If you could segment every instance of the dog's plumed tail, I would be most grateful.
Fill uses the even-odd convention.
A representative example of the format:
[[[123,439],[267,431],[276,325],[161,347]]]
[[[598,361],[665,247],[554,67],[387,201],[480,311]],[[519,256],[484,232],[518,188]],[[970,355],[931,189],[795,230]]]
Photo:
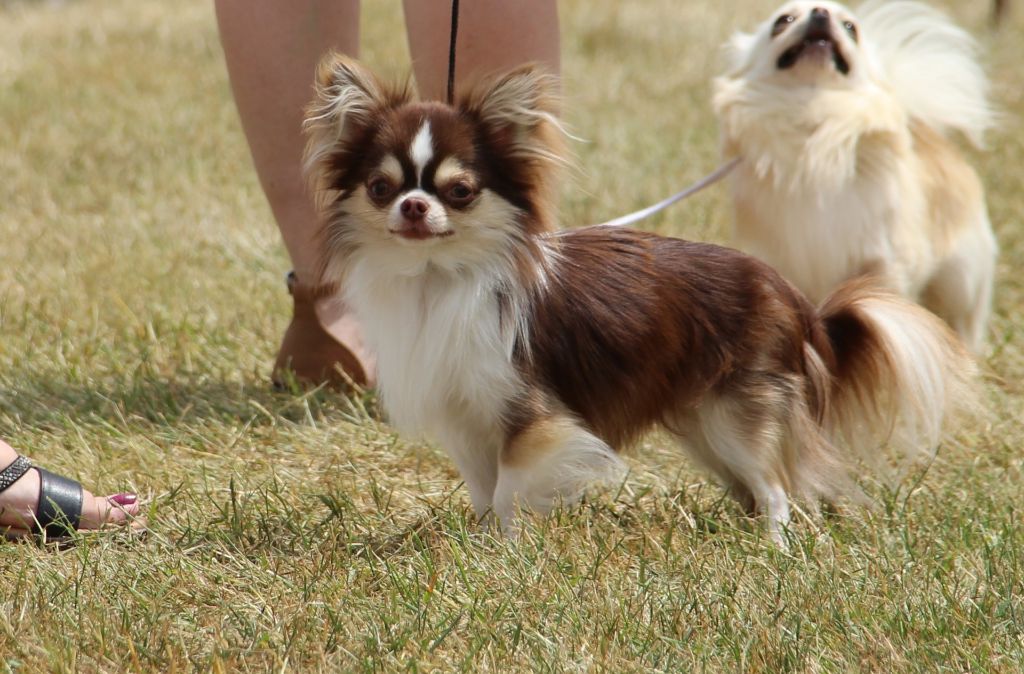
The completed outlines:
[[[921,307],[877,285],[871,278],[858,278],[843,285],[823,302],[806,351],[807,366],[819,405],[818,415],[828,440],[841,451],[877,467],[893,459],[901,468],[917,457],[932,455],[944,433],[958,421],[977,412],[976,365],[962,343],[943,321]]]
[[[995,114],[988,99],[989,83],[977,59],[975,40],[966,32],[959,28],[943,13],[922,3],[911,0],[870,0],[857,10],[863,34],[870,37],[866,44],[872,51],[876,67],[881,69],[882,79],[888,81],[894,95],[913,118],[941,132],[952,130],[961,131],[975,146],[982,147],[985,132],[994,124]]]

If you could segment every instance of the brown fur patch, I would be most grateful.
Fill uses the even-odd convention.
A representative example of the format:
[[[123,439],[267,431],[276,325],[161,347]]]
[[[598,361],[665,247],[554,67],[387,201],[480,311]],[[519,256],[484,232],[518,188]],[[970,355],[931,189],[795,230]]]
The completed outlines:
[[[914,122],[910,126],[915,151],[922,165],[920,174],[928,205],[927,223],[930,230],[930,236],[940,257],[950,255],[953,246],[966,227],[973,225],[984,202],[983,187],[977,174],[947,138],[928,126]]]
[[[811,308],[778,274],[756,259],[726,248],[672,239],[627,229],[589,228],[563,233],[557,239],[558,262],[544,298],[536,303],[531,321],[531,343],[520,348],[520,364],[536,382],[558,398],[611,446],[621,448],[652,424],[663,420],[667,411],[699,404],[706,393],[726,390],[741,372],[756,370],[804,374],[802,347]]]

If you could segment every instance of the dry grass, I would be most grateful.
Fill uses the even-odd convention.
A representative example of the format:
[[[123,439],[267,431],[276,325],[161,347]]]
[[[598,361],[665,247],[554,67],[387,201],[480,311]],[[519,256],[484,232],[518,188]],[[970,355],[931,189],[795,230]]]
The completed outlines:
[[[983,41],[1005,119],[988,152],[976,154],[1003,250],[986,390],[993,421],[967,429],[943,448],[932,467],[892,490],[870,485],[879,506],[830,519],[822,529],[800,525],[790,554],[771,549],[716,486],[655,436],[646,441],[622,490],[599,494],[579,509],[536,522],[518,544],[494,539],[474,527],[455,471],[436,448],[403,442],[373,416],[372,401],[270,393],[267,369],[288,314],[281,278],[288,265],[249,161],[226,81],[210,3],[81,0],[67,4],[0,1],[0,435],[45,464],[107,492],[132,486],[148,496],[152,532],[145,541],[96,536],[62,552],[21,545],[0,546],[0,668],[19,671],[337,670],[1016,671],[1024,660],[1021,549],[1022,380],[1022,232],[1024,12],[998,35],[986,32],[986,2],[947,4]],[[563,4],[566,91],[582,169],[564,199],[567,225],[598,221],[653,201],[706,172],[718,161],[708,82],[720,64],[717,46],[733,28],[750,25],[774,7],[774,0],[700,3],[571,0]],[[365,59],[381,71],[400,75],[407,66],[398,2],[364,2]],[[728,211],[723,190],[715,189],[646,224],[660,232],[726,242]]]

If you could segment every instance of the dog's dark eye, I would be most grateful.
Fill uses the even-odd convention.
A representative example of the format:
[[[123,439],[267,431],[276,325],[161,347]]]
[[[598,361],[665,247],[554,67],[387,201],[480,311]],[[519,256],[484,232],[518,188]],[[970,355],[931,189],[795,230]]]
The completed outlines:
[[[472,186],[465,182],[460,181],[455,183],[448,188],[446,194],[446,199],[455,205],[461,206],[466,205],[475,198],[476,193]]]
[[[856,25],[850,21],[844,21],[843,26],[855,43],[858,41],[858,33]]]
[[[793,15],[784,14],[777,18],[772,28],[771,36],[774,37],[782,33],[795,19]]]
[[[367,190],[371,198],[379,201],[387,199],[393,191],[393,187],[390,181],[382,176],[378,176],[370,180],[367,185]]]

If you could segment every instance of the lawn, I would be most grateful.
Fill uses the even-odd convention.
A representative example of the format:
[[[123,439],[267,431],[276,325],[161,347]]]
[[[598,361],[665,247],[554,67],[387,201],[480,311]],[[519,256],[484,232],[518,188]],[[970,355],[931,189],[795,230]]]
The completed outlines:
[[[131,487],[146,496],[149,536],[92,536],[65,550],[0,544],[0,670],[19,671],[656,671],[1020,671],[1024,657],[1022,442],[1024,438],[1024,237],[1024,125],[1024,10],[998,33],[987,28],[987,1],[944,3],[980,40],[1003,120],[984,152],[969,151],[989,191],[989,207],[1002,249],[984,387],[989,416],[947,439],[934,462],[894,486],[864,478],[875,507],[848,509],[822,523],[797,522],[790,551],[776,550],[707,477],[660,436],[649,436],[629,459],[631,472],[620,488],[596,491],[578,508],[531,520],[519,542],[496,538],[476,526],[455,469],[437,447],[398,438],[382,418],[371,395],[351,400],[328,392],[276,393],[269,388],[269,366],[289,315],[283,277],[289,265],[250,163],[226,79],[211,3],[200,0],[84,0],[62,2],[0,1],[0,435],[47,467],[74,476],[105,494]],[[579,165],[564,189],[563,222],[568,227],[609,219],[662,197],[713,169],[718,158],[709,82],[723,64],[718,46],[733,29],[751,26],[775,7],[774,0],[719,2],[568,0],[562,3],[566,112]],[[661,233],[727,243],[730,216],[724,187],[716,187],[643,224]],[[364,60],[384,74],[403,75],[408,62],[398,0],[364,2]]]

